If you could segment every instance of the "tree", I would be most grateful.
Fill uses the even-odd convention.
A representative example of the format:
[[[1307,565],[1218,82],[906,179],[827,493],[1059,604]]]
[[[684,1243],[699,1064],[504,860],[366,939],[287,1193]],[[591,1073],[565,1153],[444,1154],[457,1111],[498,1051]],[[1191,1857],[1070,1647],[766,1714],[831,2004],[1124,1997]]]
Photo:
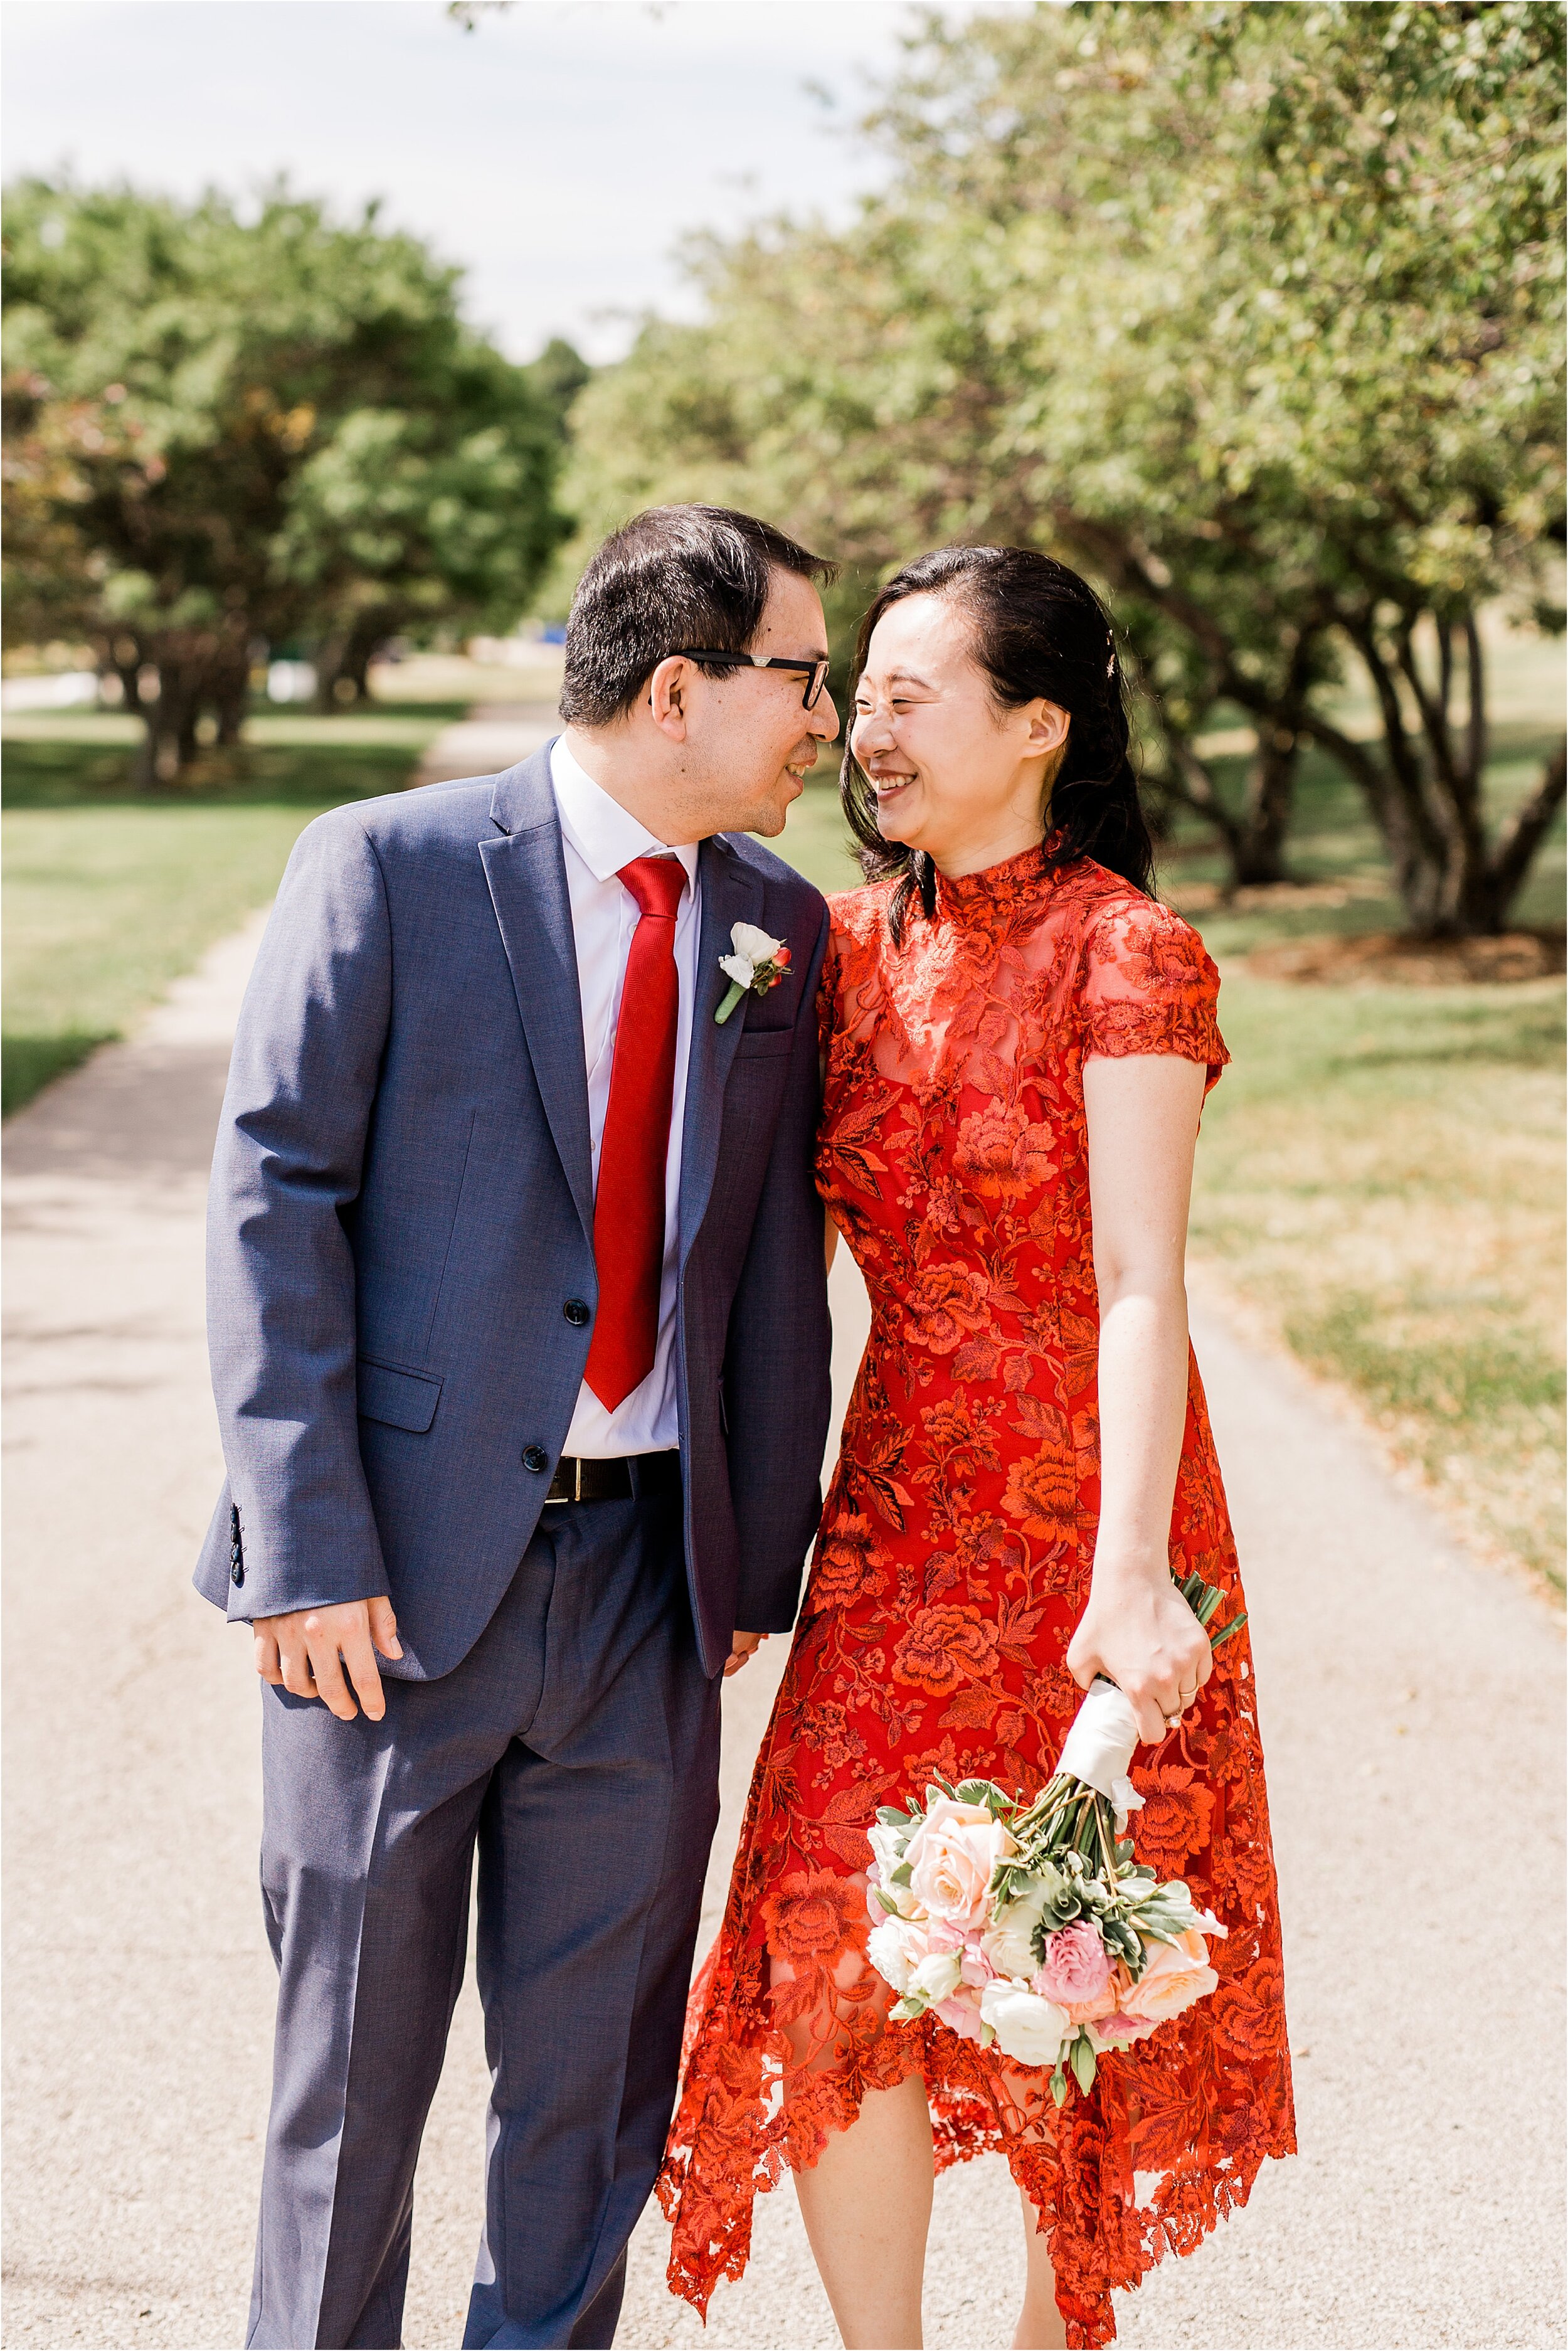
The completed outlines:
[[[694,253],[708,315],[691,329],[650,321],[629,360],[581,396],[570,503],[596,527],[638,496],[691,494],[713,481],[873,569],[949,536],[1038,542],[1076,560],[1110,590],[1145,702],[1146,774],[1160,795],[1192,807],[1223,835],[1238,880],[1279,875],[1299,748],[1315,741],[1364,791],[1413,924],[1428,933],[1496,929],[1563,796],[1560,755],[1511,824],[1490,825],[1481,793],[1488,728],[1478,609],[1499,597],[1552,627],[1546,562],[1562,542],[1562,14],[1547,5],[1102,5],[927,25],[872,126],[893,151],[894,178],[847,234],[783,223]],[[1227,706],[1252,721],[1259,745],[1243,799],[1228,799],[1198,751],[1199,737]],[[1339,723],[1330,688],[1361,664],[1384,716],[1381,739],[1362,742]]]
[[[552,501],[562,442],[549,396],[460,320],[455,277],[413,239],[379,229],[373,208],[354,226],[335,225],[318,205],[276,192],[249,223],[216,194],[190,208],[122,190],[91,192],[30,180],[10,192],[5,269],[9,630],[30,634],[46,616],[70,623],[120,675],[148,726],[144,776],[171,781],[190,759],[203,710],[235,734],[256,642],[319,641],[328,681],[356,680],[379,640],[405,626],[510,624],[564,528]],[[144,706],[138,683],[152,669],[157,698]]]

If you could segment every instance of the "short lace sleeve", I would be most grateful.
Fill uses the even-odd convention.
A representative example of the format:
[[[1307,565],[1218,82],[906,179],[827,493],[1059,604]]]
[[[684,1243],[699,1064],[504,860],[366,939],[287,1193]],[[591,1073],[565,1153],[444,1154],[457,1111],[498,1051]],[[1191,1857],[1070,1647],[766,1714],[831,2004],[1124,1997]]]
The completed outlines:
[[[1180,916],[1158,902],[1140,897],[1117,900],[1095,915],[1087,931],[1082,998],[1086,1056],[1174,1055],[1206,1063],[1210,1089],[1229,1058],[1216,1020],[1219,977],[1197,934]]]

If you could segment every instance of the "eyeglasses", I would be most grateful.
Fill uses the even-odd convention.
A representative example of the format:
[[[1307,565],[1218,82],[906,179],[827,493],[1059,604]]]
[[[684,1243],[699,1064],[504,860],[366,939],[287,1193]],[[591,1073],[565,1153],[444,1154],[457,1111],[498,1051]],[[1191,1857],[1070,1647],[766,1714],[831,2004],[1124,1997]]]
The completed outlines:
[[[755,669],[791,671],[805,675],[806,682],[802,696],[802,707],[809,712],[815,707],[827,683],[831,664],[828,658],[811,659],[805,657],[765,657],[741,652],[684,648],[676,649],[681,656],[699,663],[749,665]]]

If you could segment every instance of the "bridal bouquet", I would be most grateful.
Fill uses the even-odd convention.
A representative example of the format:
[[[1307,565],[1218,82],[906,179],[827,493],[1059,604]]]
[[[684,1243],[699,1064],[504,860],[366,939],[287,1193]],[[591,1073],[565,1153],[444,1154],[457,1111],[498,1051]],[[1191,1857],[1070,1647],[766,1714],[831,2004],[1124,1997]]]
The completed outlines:
[[[1078,1710],[1050,1784],[1029,1803],[984,1779],[927,1787],[924,1807],[882,1808],[872,1830],[868,1902],[874,1923],[866,1946],[872,1964],[900,1997],[891,2014],[904,2022],[930,2011],[955,2031],[1028,2067],[1051,2067],[1051,2095],[1062,2106],[1073,2080],[1087,2094],[1102,2051],[1123,2050],[1216,1989],[1206,1938],[1228,1932],[1178,1879],[1160,1884],[1124,1835],[1127,1815],[1143,1802],[1126,1776],[1138,1735],[1132,1707],[1115,1685],[1098,1677]],[[1178,1585],[1207,1628],[1224,1596],[1194,1573]],[[1246,1622],[1241,1614],[1212,1639],[1216,1647]]]

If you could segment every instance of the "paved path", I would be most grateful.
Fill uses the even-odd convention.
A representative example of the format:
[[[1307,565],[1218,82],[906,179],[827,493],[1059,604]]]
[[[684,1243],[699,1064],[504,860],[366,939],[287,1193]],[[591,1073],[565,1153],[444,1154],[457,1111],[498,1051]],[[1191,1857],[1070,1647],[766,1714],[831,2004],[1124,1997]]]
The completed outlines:
[[[469,717],[443,730],[421,760],[418,779],[423,784],[497,772],[529,755],[559,731],[560,722],[553,705],[547,702],[479,705]]]
[[[189,1588],[190,1566],[220,1475],[201,1332],[202,1196],[233,1020],[257,927],[216,949],[141,1029],[47,1091],[7,1128],[9,1368],[7,1517],[8,2343],[201,2346],[241,2340],[267,2087],[273,1983],[256,1891],[257,1710],[246,1646]],[[1304,2154],[1267,2172],[1250,2206],[1189,2262],[1168,2262],[1123,2311],[1123,2340],[1137,2346],[1550,2346],[1561,2343],[1560,1631],[1533,1596],[1471,1562],[1296,1375],[1205,1319],[1197,1332],[1249,1578],[1285,1905],[1288,1978]],[[648,2217],[634,2243],[622,2346],[808,2346],[835,2342],[788,2187],[761,2201],[750,2273],[717,2295],[707,2333],[663,2291],[664,2228]],[[408,2343],[456,2344],[481,2207],[482,2053],[473,1986],[465,1991],[421,2165]],[[1005,2344],[1022,2266],[1017,2218],[998,2163],[985,2160],[939,2183],[927,2312],[935,2345]],[[749,1759],[783,1656],[777,1641],[727,1691],[726,1811],[709,1896],[716,1908]],[[863,1295],[836,1273],[840,1393],[863,1332]]]

